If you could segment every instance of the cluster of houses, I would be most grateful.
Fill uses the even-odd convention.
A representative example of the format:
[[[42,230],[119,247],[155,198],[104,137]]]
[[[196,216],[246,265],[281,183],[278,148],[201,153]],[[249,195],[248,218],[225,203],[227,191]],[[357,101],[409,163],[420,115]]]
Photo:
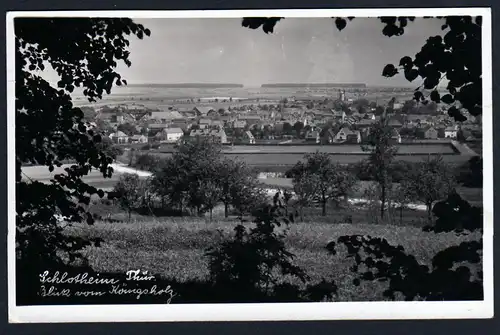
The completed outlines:
[[[266,130],[267,139],[276,138],[292,138],[300,135],[283,134],[284,129],[300,122],[303,130],[302,139],[307,142],[320,143],[360,143],[380,116],[376,116],[373,109],[361,114],[356,110],[339,110],[323,108],[312,109],[302,106],[290,108],[278,105],[273,108],[262,109],[254,105],[244,112],[208,106],[197,106],[188,110],[155,110],[130,113],[126,110],[119,110],[108,114],[108,122],[114,130],[108,135],[115,143],[174,143],[183,137],[210,137],[222,143],[235,142],[236,138],[241,143],[256,144],[255,134]],[[386,115],[393,130],[392,139],[399,143],[404,138],[436,139],[445,138],[455,139],[460,130],[472,138],[474,133],[482,127],[475,124],[468,124],[461,127],[453,126],[446,114],[430,115],[399,114]],[[117,128],[124,122],[135,126],[135,134],[126,134]],[[339,130],[334,132],[333,127]]]

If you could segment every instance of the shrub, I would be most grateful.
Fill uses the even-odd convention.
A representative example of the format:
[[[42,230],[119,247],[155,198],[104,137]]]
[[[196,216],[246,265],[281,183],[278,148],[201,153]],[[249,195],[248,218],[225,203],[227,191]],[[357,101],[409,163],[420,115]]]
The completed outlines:
[[[414,256],[406,253],[403,247],[390,245],[385,239],[359,235],[340,236],[337,241],[347,247],[348,257],[354,258],[355,262],[350,271],[359,274],[352,283],[357,286],[361,280],[374,281],[389,281],[389,288],[383,293],[387,297],[394,300],[397,294],[402,294],[406,300],[422,299],[427,300],[483,300],[482,271],[473,272],[466,264],[479,264],[482,260],[482,241],[475,241],[463,242],[459,245],[447,248],[437,253],[433,258],[431,268],[418,262]],[[482,221],[482,214],[480,209],[472,206],[462,199],[454,192],[445,200],[434,205],[434,212],[438,219],[433,227],[423,228],[435,232],[471,230],[481,229]],[[336,243],[332,241],[326,247],[331,254],[336,255]]]
[[[483,223],[483,214],[481,208],[471,205],[463,199],[456,192],[452,192],[445,200],[436,203],[433,208],[434,215],[438,217],[434,225],[424,226],[424,230],[429,231],[433,231],[437,233],[455,231],[455,232],[472,231],[482,229]]]
[[[295,255],[286,250],[284,240],[288,230],[289,223],[293,220],[293,215],[287,218],[283,216],[282,207],[267,205],[256,212],[254,220],[255,227],[248,229],[241,224],[236,225],[234,238],[223,242],[217,246],[207,250],[206,255],[209,260],[210,279],[215,287],[234,292],[238,301],[247,301],[264,300],[270,297],[284,301],[311,300],[319,300],[331,298],[336,292],[337,288],[334,283],[324,281],[315,285],[308,285],[305,290],[300,290],[298,286],[285,282],[280,282],[280,276],[295,278],[306,284],[309,277],[304,270],[292,263]],[[285,227],[284,231],[280,233],[276,232],[276,227],[281,227],[283,223]]]
[[[267,291],[279,283],[273,272],[277,269],[284,275],[295,276],[304,282],[309,278],[302,269],[292,264],[294,255],[285,249],[284,239],[287,230],[281,233],[275,232],[275,228],[282,225],[276,213],[278,207],[272,206],[261,209],[254,219],[255,228],[248,229],[240,223],[235,228],[234,239],[223,242],[215,248],[209,249],[206,254],[209,259],[209,266],[211,279],[215,284],[222,285],[237,286],[244,290],[251,291]],[[289,225],[289,218],[283,220],[284,225]]]
[[[483,300],[482,275],[480,271],[475,275],[470,268],[459,264],[465,262],[476,264],[482,262],[479,253],[482,249],[482,243],[477,241],[463,242],[459,245],[448,248],[436,254],[433,259],[431,269],[425,265],[419,263],[413,255],[407,254],[402,246],[392,246],[384,239],[358,235],[341,236],[337,241],[347,246],[348,256],[354,258],[355,262],[351,270],[360,275],[352,281],[355,286],[360,286],[360,280],[377,281],[389,281],[389,288],[384,292],[384,296],[394,300],[397,294],[402,294],[407,301],[418,299],[433,301],[448,300]],[[326,246],[330,253],[335,254],[335,243],[331,242]]]

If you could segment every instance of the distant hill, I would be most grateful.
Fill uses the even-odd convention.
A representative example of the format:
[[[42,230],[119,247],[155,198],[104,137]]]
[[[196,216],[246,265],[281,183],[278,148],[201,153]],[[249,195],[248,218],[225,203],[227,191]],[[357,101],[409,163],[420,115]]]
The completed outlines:
[[[367,88],[366,84],[360,83],[275,83],[273,84],[262,84],[261,87],[264,88],[298,88],[296,87],[303,88],[309,87],[318,88],[348,88],[346,87],[353,88]]]
[[[129,84],[128,87],[152,87],[173,88],[241,88],[245,86],[241,84],[227,83],[171,83],[169,84]]]

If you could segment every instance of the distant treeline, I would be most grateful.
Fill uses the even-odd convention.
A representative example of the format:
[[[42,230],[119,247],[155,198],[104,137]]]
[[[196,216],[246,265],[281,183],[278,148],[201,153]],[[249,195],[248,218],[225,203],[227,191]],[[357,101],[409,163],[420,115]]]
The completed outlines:
[[[141,87],[154,87],[177,88],[241,88],[245,86],[241,84],[227,83],[174,83],[170,84],[131,84],[127,86],[134,87],[132,86]]]
[[[262,84],[261,86],[262,88],[281,87],[286,88],[291,87],[295,88],[296,87],[303,87],[326,88],[362,88],[367,88],[366,84],[360,83],[275,83],[273,84]]]

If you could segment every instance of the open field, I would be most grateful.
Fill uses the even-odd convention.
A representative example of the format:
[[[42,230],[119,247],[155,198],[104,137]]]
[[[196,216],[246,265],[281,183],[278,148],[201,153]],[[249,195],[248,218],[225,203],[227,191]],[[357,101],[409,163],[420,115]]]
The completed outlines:
[[[361,145],[351,144],[344,144],[340,145],[231,145],[223,146],[223,153],[228,154],[298,154],[313,153],[317,151],[332,154],[345,154],[349,155],[366,154]],[[416,154],[414,155],[431,154],[457,154],[458,150],[449,142],[442,143],[410,144],[401,144],[397,146],[397,153],[401,155]],[[173,145],[163,145],[157,150],[162,153],[170,153],[176,150]]]
[[[269,166],[282,166],[291,167],[304,158],[304,153],[288,153],[280,152],[279,154],[273,153],[249,153],[245,154],[239,153],[233,153],[225,152],[226,157],[238,159],[246,163],[250,166],[258,167]],[[331,160],[336,163],[341,164],[351,164],[360,162],[368,157],[368,154],[331,154]],[[443,157],[444,161],[453,164],[459,164],[467,162],[472,156],[460,155],[444,155]],[[413,162],[418,162],[425,158],[428,154],[422,154],[418,155],[402,155],[396,156],[397,161],[398,160]],[[143,154],[149,153],[150,154],[162,157],[170,157],[172,153],[163,153],[156,151],[144,151]]]
[[[476,204],[482,204],[483,200],[483,192],[482,188],[457,187],[457,192],[467,201]],[[263,178],[259,179],[262,184],[268,187],[283,189],[287,189],[291,190],[293,188],[292,179],[290,178]],[[368,181],[358,181],[356,185],[356,189],[350,196],[354,198],[361,198],[366,190],[372,185],[374,185],[374,182]]]
[[[363,151],[361,145],[351,145],[278,145],[245,145],[223,146],[223,153],[228,157],[241,160],[250,166],[257,167],[267,167],[292,166],[303,159],[305,154],[318,151],[330,154],[332,161],[341,164],[348,164],[357,163],[369,157],[368,153]],[[420,161],[429,155],[441,154],[446,162],[453,164],[459,164],[464,163],[472,157],[475,153],[470,150],[466,147],[455,142],[436,143],[411,144],[402,144],[398,145],[398,152],[395,159],[411,162],[416,162]],[[175,149],[172,145],[163,145],[157,150],[139,151],[140,154],[150,154],[162,157],[169,157]]]
[[[147,270],[154,274],[184,282],[195,279],[204,280],[208,277],[207,260],[204,256],[206,248],[213,246],[232,234],[236,222],[223,220],[210,222],[199,218],[156,218],[136,217],[135,221],[130,223],[108,223],[98,222],[93,226],[79,225],[68,229],[68,233],[79,236],[100,237],[106,240],[100,248],[88,248],[86,254],[90,260],[90,265],[97,271],[111,271],[122,272],[129,269],[138,269]],[[381,295],[387,284],[374,282],[363,283],[358,288],[352,284],[353,275],[349,269],[354,263],[352,259],[347,258],[344,249],[335,256],[328,254],[325,248],[326,244],[342,235],[363,234],[386,238],[390,243],[403,245],[407,252],[415,255],[419,261],[428,265],[437,251],[466,240],[479,239],[481,234],[473,234],[466,236],[458,236],[452,233],[437,234],[424,232],[419,228],[407,226],[402,227],[383,225],[315,223],[293,223],[286,239],[287,248],[296,255],[295,264],[304,268],[311,277],[314,284],[322,279],[334,279],[339,288],[335,301],[362,301],[385,300]]]
[[[318,146],[320,145],[282,146],[236,146],[224,147],[224,151],[226,154],[253,153],[299,153],[303,154],[308,153],[313,153],[317,151],[333,154],[366,154],[361,145],[328,145]],[[404,145],[398,145],[398,154],[454,154],[456,153],[451,144],[447,143],[441,144]]]
[[[128,104],[142,104],[151,108],[166,109],[170,107],[190,109],[203,103],[207,103],[216,108],[249,104],[255,104],[276,103],[283,98],[293,96],[300,100],[321,100],[338,96],[338,88],[273,87],[246,87],[212,88],[208,87],[190,88],[163,87],[159,85],[130,85],[126,86],[113,87],[111,94],[104,96],[102,100],[91,104],[78,92],[73,95],[75,106],[94,106]],[[369,87],[357,89],[348,94],[350,98],[355,99],[360,98],[373,99],[377,98],[380,103],[387,101],[394,97],[401,99],[411,99],[413,95],[412,91],[404,92],[394,92],[389,88],[382,88]],[[231,97],[235,100],[246,99],[241,101],[223,102],[205,102],[206,98],[212,97]],[[193,104],[189,99],[195,99]]]
[[[28,166],[22,167],[23,179],[30,179],[42,182],[50,182],[54,175],[64,173],[65,164],[61,167],[56,167],[53,172],[49,172],[48,168],[45,166]],[[85,182],[92,186],[103,189],[108,189],[113,188],[119,179],[121,174],[120,171],[115,168],[115,172],[111,178],[104,178],[100,172],[95,170],[90,172],[90,173],[82,178]]]
[[[126,168],[120,166],[116,166],[112,178],[103,178],[101,174],[97,171],[93,171],[88,175],[83,178],[83,180],[92,186],[104,189],[110,189],[115,185]],[[56,168],[52,173],[48,171],[48,168],[43,166],[30,166],[22,168],[24,174],[22,178],[29,178],[43,182],[48,182],[56,174],[64,171],[64,166],[60,168]],[[457,190],[464,199],[475,204],[482,204],[483,198],[483,193],[481,188],[476,188],[458,187]],[[288,178],[264,178],[259,180],[263,185],[271,188],[286,189],[292,189],[292,181]],[[350,196],[356,198],[361,198],[364,191],[374,182],[362,181],[358,181],[356,191]]]

